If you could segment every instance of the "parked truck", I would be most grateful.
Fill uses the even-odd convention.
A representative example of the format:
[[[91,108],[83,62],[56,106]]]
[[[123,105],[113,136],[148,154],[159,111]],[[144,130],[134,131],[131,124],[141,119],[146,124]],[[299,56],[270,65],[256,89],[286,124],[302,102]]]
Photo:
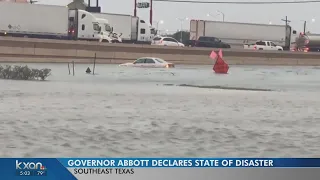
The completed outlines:
[[[319,52],[320,50],[320,34],[308,34],[300,33],[300,35],[296,40],[296,45],[294,49],[294,51],[314,52]]]
[[[93,14],[83,10],[70,10],[65,6],[43,5],[22,3],[4,2],[0,2],[0,35],[4,36],[23,37],[37,38],[56,39],[81,40],[98,41],[104,41],[111,42],[111,38],[107,36],[107,33],[103,33],[101,26]]]
[[[282,46],[284,50],[289,50],[292,45],[295,44],[295,40],[298,35],[295,29],[294,31],[291,26],[280,25],[260,24],[249,23],[229,22],[216,21],[196,20],[190,20],[190,44],[201,36],[209,36],[218,38],[222,41],[231,45],[232,46],[242,46],[245,44],[252,44],[258,41],[273,41],[277,45]]]
[[[107,19],[110,24],[113,28],[114,33],[117,33],[121,38],[123,43],[127,43],[146,44],[151,44],[152,39],[153,39],[156,34],[156,30],[149,23],[142,19],[138,17],[136,17],[129,15],[120,14],[102,13],[93,13],[96,17],[100,18]]]

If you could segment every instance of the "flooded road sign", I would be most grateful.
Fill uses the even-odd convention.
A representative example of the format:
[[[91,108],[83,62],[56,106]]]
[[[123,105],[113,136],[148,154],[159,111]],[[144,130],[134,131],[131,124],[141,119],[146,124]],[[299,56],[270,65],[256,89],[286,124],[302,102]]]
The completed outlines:
[[[216,59],[215,63],[213,67],[213,71],[216,73],[221,74],[227,74],[229,69],[229,65],[223,60],[223,56],[221,48],[218,53],[218,54],[214,51],[211,52],[210,57],[210,58],[214,60],[215,59]]]

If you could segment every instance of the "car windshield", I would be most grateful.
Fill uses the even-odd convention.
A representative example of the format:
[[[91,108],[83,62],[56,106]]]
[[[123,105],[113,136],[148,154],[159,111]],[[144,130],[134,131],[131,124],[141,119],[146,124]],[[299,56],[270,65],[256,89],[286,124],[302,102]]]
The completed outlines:
[[[158,58],[155,58],[156,61],[160,63],[167,63],[163,60]]]

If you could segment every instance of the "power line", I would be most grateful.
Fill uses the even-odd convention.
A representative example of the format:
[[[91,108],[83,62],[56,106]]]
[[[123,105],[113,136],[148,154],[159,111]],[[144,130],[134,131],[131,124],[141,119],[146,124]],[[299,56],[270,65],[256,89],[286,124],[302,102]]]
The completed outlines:
[[[320,3],[320,0],[316,0],[298,1],[281,1],[259,2],[252,2],[248,1],[244,2],[230,1],[231,2],[221,1],[198,1],[192,0],[188,1],[182,0],[152,0],[158,2],[163,2],[180,3],[190,3],[207,4],[297,4],[314,3]]]

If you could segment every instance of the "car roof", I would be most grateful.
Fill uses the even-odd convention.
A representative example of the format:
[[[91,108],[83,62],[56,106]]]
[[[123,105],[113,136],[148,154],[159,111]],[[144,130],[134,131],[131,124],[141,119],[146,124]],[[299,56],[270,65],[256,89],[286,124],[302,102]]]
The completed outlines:
[[[136,59],[146,59],[144,58],[149,59],[159,59],[165,61],[164,59],[156,57],[141,57]]]
[[[167,38],[173,39],[177,40],[175,38],[166,36],[162,36],[160,37],[156,37],[153,39],[158,38],[162,39]]]
[[[175,39],[172,37],[160,37],[163,38],[170,38]]]

